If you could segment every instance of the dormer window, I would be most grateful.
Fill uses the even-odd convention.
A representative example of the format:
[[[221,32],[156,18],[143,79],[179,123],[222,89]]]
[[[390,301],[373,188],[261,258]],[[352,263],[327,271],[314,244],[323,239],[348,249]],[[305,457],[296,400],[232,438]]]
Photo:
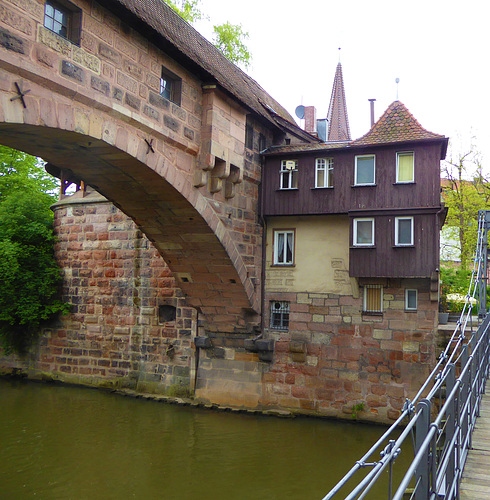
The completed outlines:
[[[44,14],[44,27],[75,44],[79,45],[80,41],[81,14],[81,10],[69,2],[64,0],[52,1],[54,0],[46,0]]]
[[[297,189],[298,185],[298,160],[281,160],[280,181],[280,189],[284,190],[289,189]]]
[[[398,152],[396,155],[396,183],[414,183],[414,152]]]
[[[168,70],[162,66],[162,72],[160,82],[160,95],[166,99],[180,106],[181,102],[182,82],[181,78],[176,75]]]
[[[358,186],[367,185],[375,185],[375,155],[364,155],[360,156],[355,156],[355,180],[354,185]]]

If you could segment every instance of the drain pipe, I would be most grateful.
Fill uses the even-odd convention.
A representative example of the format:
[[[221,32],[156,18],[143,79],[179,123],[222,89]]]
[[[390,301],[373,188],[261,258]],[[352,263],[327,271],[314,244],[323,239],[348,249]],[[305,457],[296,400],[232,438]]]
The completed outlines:
[[[262,334],[264,330],[265,304],[265,291],[266,249],[267,229],[264,217],[263,216],[264,196],[263,181],[264,163],[264,158],[261,153],[261,180],[259,186],[260,193],[259,200],[259,220],[262,227],[262,255],[261,278],[261,291],[260,289],[261,297],[261,316],[260,329]]]

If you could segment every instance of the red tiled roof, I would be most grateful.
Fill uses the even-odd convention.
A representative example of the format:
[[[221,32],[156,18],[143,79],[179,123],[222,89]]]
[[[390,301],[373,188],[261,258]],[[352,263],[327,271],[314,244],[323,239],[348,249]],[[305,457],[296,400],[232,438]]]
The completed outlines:
[[[402,102],[398,101],[394,101],[387,109],[381,117],[372,127],[369,132],[360,138],[351,142],[351,146],[356,146],[385,144],[399,142],[414,141],[432,139],[443,139],[444,136],[430,132],[424,129],[408,110]]]

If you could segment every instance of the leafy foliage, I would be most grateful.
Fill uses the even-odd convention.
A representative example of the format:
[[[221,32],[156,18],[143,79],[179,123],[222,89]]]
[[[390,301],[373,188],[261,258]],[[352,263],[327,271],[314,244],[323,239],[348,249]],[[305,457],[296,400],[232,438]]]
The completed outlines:
[[[228,22],[224,24],[214,27],[215,36],[213,42],[216,47],[231,61],[236,64],[242,64],[246,67],[250,66],[251,59],[251,55],[244,43],[243,40],[248,38],[248,33],[244,32],[241,25],[233,25]]]
[[[220,50],[231,62],[238,65],[242,64],[246,69],[251,64],[251,55],[243,41],[249,37],[248,33],[243,31],[242,25],[233,25],[228,22],[221,25],[216,25],[213,27],[214,35],[212,42],[214,46]],[[203,19],[209,19],[203,13],[200,8],[200,0],[164,0],[167,4],[187,22],[193,24]]]
[[[170,7],[186,21],[191,24],[204,18],[203,14],[199,7],[200,0],[177,0],[177,2],[170,0],[164,0]]]
[[[37,337],[43,325],[61,311],[66,311],[68,306],[62,303],[59,297],[61,274],[54,257],[53,247],[54,237],[52,226],[53,216],[50,207],[54,198],[44,190],[56,187],[56,183],[50,179],[36,158],[4,147],[0,147],[0,340],[7,353],[15,352],[22,355],[26,353],[32,343]]]
[[[442,174],[443,178],[442,186],[444,201],[449,210],[446,222],[447,229],[444,234],[455,234],[459,244],[462,268],[467,270],[476,246],[478,219],[478,211],[488,208],[490,204],[490,184],[483,174],[483,169],[477,152],[471,147],[468,152],[460,154],[451,154],[450,158],[443,164]]]

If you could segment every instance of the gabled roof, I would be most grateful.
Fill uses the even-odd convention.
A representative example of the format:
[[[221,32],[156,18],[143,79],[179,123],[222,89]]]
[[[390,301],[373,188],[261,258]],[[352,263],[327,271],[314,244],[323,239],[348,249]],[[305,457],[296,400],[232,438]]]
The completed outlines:
[[[255,81],[229,60],[215,47],[167,5],[161,0],[106,0],[103,5],[112,11],[158,47],[165,51],[185,67],[189,68],[194,72],[207,84],[217,83],[226,91],[247,107],[274,125],[279,126],[275,117],[281,117],[282,127],[286,126],[305,140],[315,141],[314,137],[299,128],[290,114]]]
[[[443,135],[436,134],[428,131],[422,127],[401,101],[394,101],[387,109],[381,117],[372,127],[369,132],[360,138],[351,142],[351,146],[363,146],[394,143],[436,139],[446,139]]]
[[[336,69],[329,108],[327,116],[328,122],[328,128],[327,141],[351,141],[347,110],[344,86],[341,63],[339,62]]]

